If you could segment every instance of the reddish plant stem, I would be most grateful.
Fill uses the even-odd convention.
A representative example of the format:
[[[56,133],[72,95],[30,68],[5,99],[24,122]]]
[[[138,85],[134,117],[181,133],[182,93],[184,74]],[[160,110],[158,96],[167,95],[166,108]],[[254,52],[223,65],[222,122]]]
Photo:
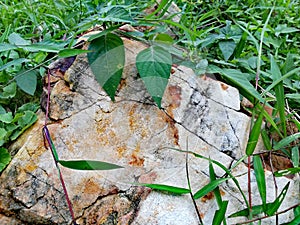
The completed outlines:
[[[46,149],[50,149],[52,155],[55,163],[55,165],[58,171],[59,178],[63,188],[63,190],[72,219],[72,223],[75,225],[77,225],[75,221],[75,217],[71,201],[70,200],[67,190],[62,174],[60,168],[58,164],[57,157],[55,153],[55,149],[53,149],[53,144],[49,131],[47,127],[49,117],[50,97],[51,88],[50,76],[50,72],[48,69],[47,77],[48,81],[47,90],[47,103],[46,108],[45,121],[43,129],[44,145]],[[48,147],[45,141],[46,140],[48,144]]]

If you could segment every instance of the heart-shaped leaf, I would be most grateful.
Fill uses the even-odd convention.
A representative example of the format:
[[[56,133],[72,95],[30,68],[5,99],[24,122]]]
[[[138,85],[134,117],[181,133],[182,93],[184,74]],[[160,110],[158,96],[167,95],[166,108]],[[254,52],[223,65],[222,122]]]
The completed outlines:
[[[27,71],[21,70],[20,73],[19,73],[15,76],[18,87],[26,93],[32,95],[34,95],[36,89],[37,83],[37,75],[36,77],[37,72],[34,70]]]
[[[110,97],[114,102],[114,97],[121,78],[125,62],[125,52],[123,43],[122,39],[118,36],[112,33],[108,33],[98,38],[93,40],[90,44],[89,49],[90,51],[87,55],[90,66],[92,71],[95,76],[97,81]]]
[[[139,73],[148,91],[160,109],[161,107],[161,100],[168,82],[169,77],[172,63],[172,59],[171,54],[164,49],[160,47],[156,46],[152,46],[140,52],[137,56],[136,61],[136,65]]]

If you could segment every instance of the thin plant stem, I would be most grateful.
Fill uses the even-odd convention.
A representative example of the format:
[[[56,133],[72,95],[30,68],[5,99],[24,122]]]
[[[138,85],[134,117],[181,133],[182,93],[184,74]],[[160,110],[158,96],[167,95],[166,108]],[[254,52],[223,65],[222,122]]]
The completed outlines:
[[[187,178],[188,187],[190,191],[190,195],[194,206],[195,208],[196,213],[198,217],[200,225],[202,225],[203,224],[200,213],[199,211],[193,195],[192,192],[190,182],[189,176],[188,161],[188,152],[186,152],[186,161],[185,165]],[[187,150],[188,148],[188,142],[187,144]]]

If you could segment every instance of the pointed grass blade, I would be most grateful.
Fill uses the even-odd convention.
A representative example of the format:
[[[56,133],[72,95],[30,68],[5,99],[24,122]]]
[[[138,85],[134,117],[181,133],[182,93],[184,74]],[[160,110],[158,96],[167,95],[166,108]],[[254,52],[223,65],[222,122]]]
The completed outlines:
[[[124,167],[114,164],[100,161],[88,160],[73,160],[69,161],[59,160],[58,163],[59,163],[63,166],[71,169],[82,170],[109,170],[122,168]]]
[[[257,185],[261,198],[264,211],[266,211],[266,183],[264,170],[261,159],[259,155],[255,155],[253,158],[253,163],[254,169]]]
[[[221,178],[216,180],[210,182],[210,183],[206,185],[195,193],[194,195],[194,199],[198,199],[204,196],[215,189],[219,185],[225,181],[226,181],[232,178]]]
[[[148,187],[155,190],[168,192],[174,194],[180,195],[190,193],[190,191],[189,189],[177,187],[168,185],[158,184],[151,184],[141,183],[136,184],[140,186]]]
[[[219,225],[223,222],[221,221],[225,221],[225,214],[227,209],[228,203],[228,201],[223,201],[221,205],[220,209],[218,209],[215,213],[213,220],[213,225]],[[224,224],[226,224],[225,222]]]
[[[258,141],[261,129],[262,122],[263,118],[263,113],[261,112],[259,116],[255,122],[255,123],[250,133],[250,134],[246,149],[246,155],[248,156],[252,155],[254,151]]]

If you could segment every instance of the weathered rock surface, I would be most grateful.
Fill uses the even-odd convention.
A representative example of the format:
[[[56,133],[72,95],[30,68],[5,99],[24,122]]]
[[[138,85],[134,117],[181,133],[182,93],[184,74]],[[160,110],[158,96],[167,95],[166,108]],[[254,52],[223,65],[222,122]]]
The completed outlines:
[[[52,89],[50,115],[53,122],[48,126],[61,159],[88,159],[112,162],[125,168],[109,171],[78,171],[61,168],[74,209],[78,224],[157,224],[161,225],[172,224],[199,224],[196,212],[189,195],[177,196],[151,191],[147,188],[135,186],[131,183],[159,183],[187,188],[185,165],[186,155],[171,148],[189,150],[218,161],[228,167],[244,154],[248,136],[250,119],[239,111],[239,95],[236,89],[218,81],[196,77],[190,69],[184,67],[174,68],[164,96],[161,110],[154,105],[135,69],[135,55],[146,46],[134,41],[124,40],[126,48],[126,67],[114,104],[94,79],[85,57],[80,55],[66,73],[64,78],[57,81]],[[38,122],[11,146],[11,151],[16,153],[15,157],[0,177],[0,224],[70,224],[71,219],[51,154],[44,146],[42,131],[44,114],[40,113]],[[190,156],[188,161],[191,184],[194,193],[209,182],[208,161]],[[227,215],[246,207],[242,197],[234,183],[230,180],[220,186],[223,198],[229,200]],[[218,208],[213,194],[196,201],[204,224],[211,224],[214,213]],[[281,210],[299,202],[299,181],[280,177],[277,181],[280,190],[289,180],[291,184]],[[241,164],[232,171],[240,183],[242,190],[247,193],[246,165]],[[271,174],[266,171],[268,183],[268,201],[274,201],[274,186]],[[256,189],[254,174],[252,174],[254,204],[260,204],[258,191]],[[280,223],[288,221],[293,214],[289,212],[279,216]],[[224,171],[215,166],[218,177],[224,175]],[[230,225],[245,218],[228,219]],[[274,219],[267,219],[262,224],[274,224]]]

